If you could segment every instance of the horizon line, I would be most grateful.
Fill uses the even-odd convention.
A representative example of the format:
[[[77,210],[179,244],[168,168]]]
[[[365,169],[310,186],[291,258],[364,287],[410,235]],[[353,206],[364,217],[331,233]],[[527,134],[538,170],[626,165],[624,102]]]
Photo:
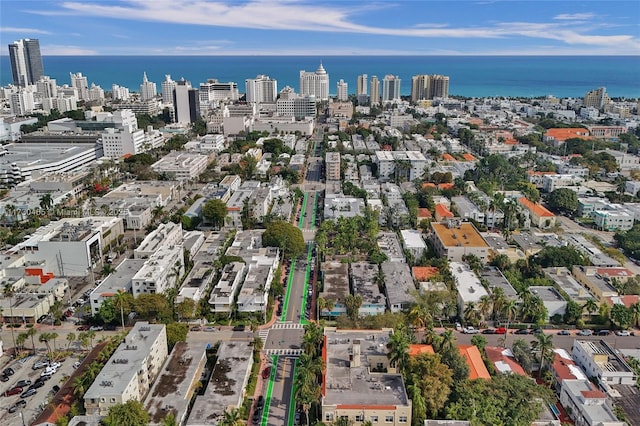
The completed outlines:
[[[640,54],[586,54],[582,53],[570,54],[518,54],[506,53],[502,54],[498,53],[484,54],[473,53],[465,54],[458,53],[454,54],[439,53],[435,54],[361,54],[298,54],[292,53],[288,54],[258,53],[227,53],[223,54],[48,54],[42,54],[41,57],[81,57],[120,56],[143,57],[168,57],[172,56],[179,57],[222,57],[227,56],[264,57],[268,56],[283,57],[354,57],[407,57],[419,56],[421,57],[436,56],[457,57],[455,56],[472,57],[640,57]],[[0,57],[8,57],[10,55],[2,53]]]

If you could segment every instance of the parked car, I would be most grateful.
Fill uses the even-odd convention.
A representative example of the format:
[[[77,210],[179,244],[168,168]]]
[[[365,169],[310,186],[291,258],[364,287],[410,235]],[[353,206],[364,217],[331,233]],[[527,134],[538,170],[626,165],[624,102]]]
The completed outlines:
[[[39,379],[31,385],[30,388],[37,389],[44,386],[45,382],[45,380],[41,380]],[[45,376],[47,379],[51,377],[49,376]]]
[[[72,368],[73,366],[73,369],[76,369],[82,364],[78,361],[77,361],[73,364]]]
[[[60,386],[56,385],[54,385],[51,390],[52,393],[55,394],[60,391]]]
[[[85,325],[80,325],[82,326],[77,327],[77,331],[85,331],[89,330],[89,326]]]
[[[544,333],[542,329],[538,328],[539,329],[532,329],[530,330],[530,334],[537,335],[539,334],[543,334]]]
[[[104,327],[102,326],[92,326],[88,329],[91,331],[103,331],[104,329]]]
[[[627,330],[620,330],[616,332],[617,337],[618,336],[629,336],[632,334]]]
[[[117,326],[112,324],[108,324],[104,326],[104,330],[107,331],[115,331],[117,328]]]
[[[41,373],[41,377],[50,376],[56,373],[57,371],[57,369],[49,367],[48,367]]]
[[[26,406],[26,401],[22,400],[18,400],[15,404],[8,409],[9,414],[10,413],[13,413],[17,411],[17,410]]]
[[[2,374],[7,376],[11,376],[15,373],[13,369],[9,367],[10,368],[5,368],[2,373]]]
[[[500,327],[496,329],[496,334],[506,334],[507,332],[506,328],[504,327]]]
[[[578,333],[579,336],[589,336],[593,335],[593,331],[589,329],[582,329],[584,330],[580,330]]]
[[[42,315],[37,319],[37,323],[41,323],[46,319],[48,315]]]
[[[262,407],[264,404],[264,397],[261,395],[259,395],[256,403],[258,407]]]
[[[482,330],[482,334],[496,334],[496,329],[490,328]]]
[[[4,375],[0,375],[0,380],[1,382],[5,382],[9,381],[9,376]]]
[[[216,328],[212,326],[208,326],[204,328],[204,331],[209,332],[213,332],[217,329]]]
[[[49,364],[50,369],[51,368],[56,369],[60,367],[61,365],[61,363],[59,362],[55,362],[55,361]]]
[[[557,333],[559,335],[570,335],[571,333],[567,330],[562,330]]]
[[[232,330],[235,331],[245,331],[245,325],[236,325],[238,326],[234,326]]]
[[[529,331],[526,329],[519,329],[515,331],[514,330],[514,334],[521,335],[525,334],[529,334]]]
[[[190,331],[200,331],[203,329],[199,326],[194,326],[190,328]]]
[[[271,367],[266,367],[262,372],[262,378],[266,380],[270,376],[271,372]]]
[[[18,386],[14,387],[5,391],[5,396],[10,396],[19,394],[23,392],[23,388],[21,387],[16,387]]]
[[[463,333],[466,334],[475,334],[479,333],[479,330],[474,328],[473,326],[468,326],[463,329]]]
[[[20,395],[21,396],[19,397],[23,399],[29,397],[36,394],[37,392],[38,391],[34,388],[29,388]]]
[[[32,384],[31,380],[28,379],[24,379],[19,381],[14,385],[17,387],[24,387],[28,386]]]

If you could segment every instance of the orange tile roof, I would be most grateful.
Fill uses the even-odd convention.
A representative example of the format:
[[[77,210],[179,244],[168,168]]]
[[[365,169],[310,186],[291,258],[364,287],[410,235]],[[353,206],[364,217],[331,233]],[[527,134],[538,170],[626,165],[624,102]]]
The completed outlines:
[[[471,223],[463,222],[459,228],[448,228],[445,223],[432,223],[431,225],[434,232],[445,248],[453,247],[457,247],[459,244],[465,247],[489,247],[483,237]]]
[[[486,346],[485,351],[487,356],[494,366],[497,373],[504,371],[498,368],[497,363],[503,363],[507,365],[512,373],[524,376],[528,376],[524,370],[511,355],[511,350],[500,347],[490,347]],[[506,353],[508,350],[508,354]]]
[[[504,143],[507,145],[518,145],[519,143],[516,139],[512,138],[507,138]]]
[[[419,266],[415,266],[411,269],[413,270],[413,274],[416,280],[421,281],[426,281],[431,278],[436,277],[439,273],[439,268],[435,267],[429,267],[427,266],[423,267]]]
[[[422,188],[436,188],[436,187],[435,183],[429,182],[425,182],[423,183],[422,184]]]
[[[550,128],[545,133],[545,137],[549,137],[554,139],[558,141],[565,141],[566,139],[577,138],[589,139],[589,133],[588,129],[582,128]]]
[[[434,350],[432,346],[433,345],[421,344],[413,344],[409,345],[409,356],[416,356],[422,354],[435,354]]]
[[[523,206],[536,215],[540,217],[555,217],[555,215],[547,209],[538,203],[533,203],[525,197],[518,198],[518,200]]]
[[[607,268],[597,268],[596,271],[600,275],[612,278],[625,278],[636,276],[633,272],[626,268],[622,267],[611,267]]]
[[[602,399],[606,398],[606,394],[603,392],[599,390],[591,390],[589,391],[581,391],[581,393],[585,399]]]
[[[473,380],[481,378],[484,379],[490,379],[491,377],[486,367],[479,351],[477,347],[473,345],[461,345],[458,347],[462,356],[463,356],[469,367],[469,379]]]
[[[432,218],[433,216],[433,215],[429,209],[425,208],[418,208],[417,214],[417,218]]]
[[[468,153],[464,153],[463,155],[462,153],[463,158],[468,161],[474,161],[477,159],[474,156]]]
[[[629,308],[636,303],[640,302],[640,296],[636,295],[625,295],[621,296],[610,296],[605,298],[606,303],[611,307],[615,304],[621,304]]]
[[[556,174],[556,172],[548,171],[538,171],[528,170],[526,173],[531,176],[537,176],[552,175]]]
[[[447,153],[444,153],[442,156],[443,159],[447,161],[456,161],[456,159],[451,155]]]
[[[559,382],[561,382],[564,380],[570,380],[579,379],[573,373],[571,367],[577,368],[574,363],[571,359],[567,359],[555,352],[553,361],[552,368]]]
[[[450,217],[450,218],[454,217],[453,213],[445,206],[441,204],[436,204],[435,209],[435,213],[438,218]]]
[[[438,189],[442,190],[451,189],[455,186],[454,185],[453,183],[442,183],[438,184]]]

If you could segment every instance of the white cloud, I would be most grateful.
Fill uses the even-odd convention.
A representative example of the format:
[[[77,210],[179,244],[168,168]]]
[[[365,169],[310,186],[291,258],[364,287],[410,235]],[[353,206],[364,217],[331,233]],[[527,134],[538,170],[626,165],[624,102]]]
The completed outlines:
[[[52,34],[52,33],[48,31],[31,28],[13,27],[0,27],[0,33],[22,33],[29,34],[48,35]]]
[[[41,50],[43,55],[58,56],[90,56],[100,54],[96,50],[88,49],[83,47],[66,45],[42,45]]]
[[[592,13],[575,13],[573,14],[561,14],[557,15],[552,19],[557,20],[576,20],[580,21],[593,19],[592,18],[596,15]]]
[[[370,6],[360,3],[338,2],[327,5],[308,3],[297,0],[251,0],[247,2],[194,0],[125,0],[117,4],[75,1],[59,3],[63,10],[51,11],[31,11],[38,14],[67,14],[93,16],[123,20],[141,20],[154,22],[234,28],[291,31],[346,33],[423,38],[491,39],[523,37],[532,39],[553,40],[569,45],[610,46],[617,49],[624,48],[628,52],[636,52],[640,42],[636,36],[623,34],[614,35],[590,34],[598,27],[581,25],[575,20],[588,20],[596,16],[592,13],[558,14],[548,23],[520,22],[500,22],[493,25],[469,27],[455,27],[446,24],[425,22],[409,27],[379,27],[360,24],[355,21],[369,6],[378,9],[396,7],[394,3],[374,3]]]

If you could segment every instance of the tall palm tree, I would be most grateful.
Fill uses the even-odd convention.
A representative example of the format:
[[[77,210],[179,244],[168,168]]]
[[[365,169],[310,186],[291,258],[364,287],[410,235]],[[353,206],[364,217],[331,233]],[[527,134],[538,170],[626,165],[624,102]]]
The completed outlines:
[[[50,361],[53,357],[52,354],[51,348],[49,344],[50,337],[50,333],[44,332],[39,336],[39,341],[45,343],[49,356]]]
[[[390,366],[395,367],[398,372],[403,372],[408,364],[409,358],[408,351],[410,343],[411,343],[409,335],[404,327],[400,327],[393,332],[393,333],[390,337],[389,343],[386,344],[389,351],[387,355],[390,361]]]
[[[463,315],[466,322],[477,326],[479,322],[480,318],[480,314],[474,302],[470,302],[465,305]]]
[[[3,297],[9,297],[10,307],[11,321],[13,322],[14,320],[13,307],[13,296],[15,292],[14,291],[12,284],[6,284],[3,290]],[[13,327],[10,327],[12,338],[14,348],[16,348],[16,342]]]
[[[40,204],[39,202],[40,207],[44,210],[46,216],[47,214],[48,216],[49,211],[53,206],[54,202],[51,193],[44,193],[40,198]]]
[[[238,409],[234,408],[230,410],[225,410],[222,421],[220,424],[222,426],[240,426],[244,425],[244,421],[241,418]]]
[[[636,327],[640,321],[640,302],[636,302],[635,304],[631,305],[630,309],[632,324]]]
[[[553,348],[553,335],[549,334],[540,333],[536,335],[536,341],[532,341],[532,347],[540,352],[540,361],[539,378],[543,370],[545,360],[550,353]]]
[[[115,300],[116,307],[119,305],[121,316],[121,322],[123,332],[125,330],[124,313],[125,292],[121,289],[118,289],[114,296]]]
[[[310,322],[304,326],[305,333],[303,336],[302,347],[305,353],[313,357],[319,356],[323,341],[323,330],[321,326],[314,322]]]
[[[486,321],[488,315],[492,310],[492,303],[491,298],[487,295],[483,295],[478,302],[478,308],[482,317],[482,321]]]
[[[26,333],[28,337],[30,337],[32,342],[33,348],[33,352],[35,355],[36,351],[34,336],[37,334],[37,331],[34,326],[34,328],[30,328]]]
[[[59,334],[55,332],[51,332],[53,333],[50,333],[50,339],[53,340],[53,350],[55,353],[56,349],[56,338],[60,337],[59,336]]]
[[[71,332],[67,334],[66,339],[68,341],[67,348],[68,349],[73,342],[76,341],[76,337],[75,333]]]

